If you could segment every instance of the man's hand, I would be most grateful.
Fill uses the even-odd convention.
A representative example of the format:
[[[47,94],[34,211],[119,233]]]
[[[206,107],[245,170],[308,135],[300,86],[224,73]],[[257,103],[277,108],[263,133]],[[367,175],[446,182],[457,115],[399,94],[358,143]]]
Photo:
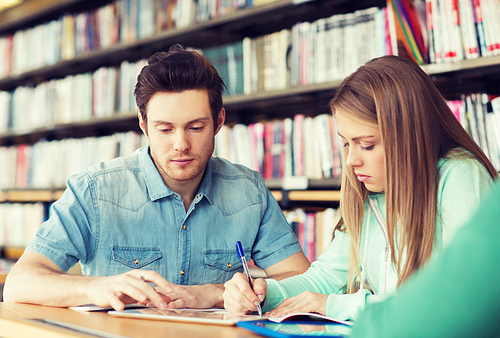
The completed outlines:
[[[202,308],[223,307],[223,300],[222,295],[224,288],[222,284],[217,284],[195,285],[189,286],[170,284],[172,290],[168,292],[157,287],[156,290],[164,299],[168,303],[167,306],[169,309],[190,308]],[[145,302],[147,306],[155,305],[151,302]]]
[[[223,294],[224,302],[224,308],[228,311],[234,314],[242,315],[256,310],[256,305],[260,304],[265,298],[267,291],[267,284],[264,279],[261,278],[253,280],[254,289],[251,288],[247,276],[241,273],[236,273],[231,280],[227,281],[224,285],[225,289]]]
[[[165,294],[172,291],[172,285],[158,273],[154,271],[140,270],[132,270],[128,272],[120,275],[107,277],[93,278],[88,286],[88,297],[93,304],[104,307],[109,306],[113,307],[116,311],[124,310],[125,304],[139,302],[148,302],[161,309],[167,309],[170,300],[168,296],[161,295],[157,290]],[[149,282],[153,283],[157,286],[156,290]]]
[[[68,274],[63,271],[53,262],[44,256],[34,252],[25,252],[8,275],[4,289],[4,302],[10,302],[27,303],[61,307],[66,307],[92,303],[103,307],[110,306],[119,311],[128,303],[133,303],[148,300],[157,307],[166,309],[170,299],[159,294],[150,283],[152,283],[166,294],[172,291],[172,285],[157,272],[144,270],[132,270],[120,275],[105,277],[94,277]]]

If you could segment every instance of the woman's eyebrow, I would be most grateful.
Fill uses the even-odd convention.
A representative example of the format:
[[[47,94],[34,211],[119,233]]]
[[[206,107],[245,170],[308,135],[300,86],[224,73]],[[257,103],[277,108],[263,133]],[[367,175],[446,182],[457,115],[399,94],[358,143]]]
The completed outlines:
[[[373,135],[362,135],[360,136],[355,137],[351,140],[356,141],[357,141],[361,139],[372,138],[376,137]],[[339,136],[345,139],[347,139],[344,136],[339,133],[337,133]]]

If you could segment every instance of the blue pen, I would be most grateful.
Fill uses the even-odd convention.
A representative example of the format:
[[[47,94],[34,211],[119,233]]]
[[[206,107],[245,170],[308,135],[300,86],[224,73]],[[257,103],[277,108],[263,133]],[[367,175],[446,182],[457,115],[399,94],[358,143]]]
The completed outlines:
[[[248,278],[250,286],[253,291],[253,284],[250,275],[247,263],[245,257],[244,251],[240,242],[241,241],[237,241],[236,244],[236,249],[238,257],[244,269],[244,271]],[[262,310],[260,304],[257,304],[257,309],[259,316],[262,316]]]

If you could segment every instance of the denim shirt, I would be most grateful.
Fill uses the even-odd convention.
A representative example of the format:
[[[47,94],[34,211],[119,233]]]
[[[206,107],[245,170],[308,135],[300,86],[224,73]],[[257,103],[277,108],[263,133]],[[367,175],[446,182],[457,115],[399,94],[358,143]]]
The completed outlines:
[[[70,177],[67,182],[67,188],[62,197],[52,205],[50,218],[43,224],[28,245],[27,250],[37,252],[47,257],[65,271],[80,261],[84,275],[107,276],[124,273],[132,269],[155,270],[172,283],[186,285],[222,283],[230,279],[234,273],[243,271],[235,250],[235,241],[241,241],[248,261],[251,257],[258,266],[265,269],[300,251],[300,246],[276,201],[265,186],[263,179],[258,173],[240,165],[233,164],[221,158],[212,157],[209,161],[197,194],[187,212],[180,196],[167,187],[149,155],[149,147],[144,147],[130,155],[92,166],[85,172]]]

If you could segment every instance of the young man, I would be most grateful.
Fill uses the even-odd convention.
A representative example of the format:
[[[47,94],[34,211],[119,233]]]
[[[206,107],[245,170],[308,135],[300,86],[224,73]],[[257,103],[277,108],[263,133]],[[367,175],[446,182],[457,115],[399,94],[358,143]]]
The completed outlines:
[[[129,302],[150,302],[161,309],[182,307],[205,308],[223,305],[223,283],[242,270],[235,249],[236,240],[242,242],[247,259],[251,258],[271,276],[283,277],[305,271],[310,266],[275,200],[266,188],[261,175],[246,168],[212,156],[215,136],[225,122],[225,111],[222,105],[223,82],[212,65],[202,55],[174,46],[169,51],[154,54],[140,73],[135,90],[140,126],[149,139],[149,145],[131,155],[93,166],[83,173],[70,177],[64,195],[53,205],[50,219],[43,224],[7,278],[3,297],[6,302],[22,302],[64,307],[90,303],[120,310]],[[84,276],[69,275],[65,272],[79,261]]]

